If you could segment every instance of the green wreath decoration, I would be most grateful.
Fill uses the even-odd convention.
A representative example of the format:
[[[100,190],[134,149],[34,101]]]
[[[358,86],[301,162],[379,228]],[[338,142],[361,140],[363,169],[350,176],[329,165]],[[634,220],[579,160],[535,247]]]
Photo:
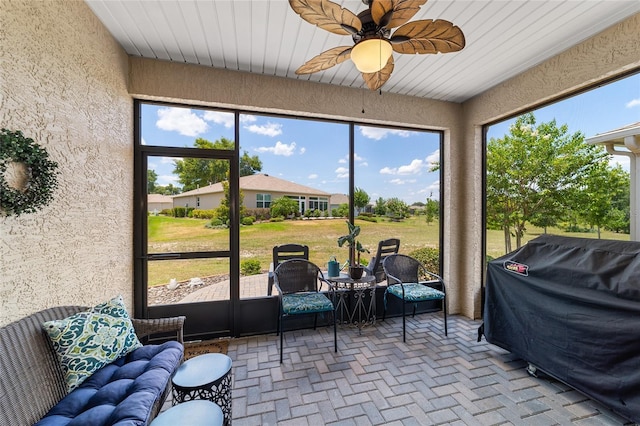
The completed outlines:
[[[53,192],[57,186],[57,163],[50,160],[47,151],[31,139],[24,136],[21,131],[12,131],[2,128],[0,132],[0,208],[5,216],[18,215],[25,213],[33,213],[48,204],[53,198]],[[8,185],[5,178],[8,165],[15,162],[24,164],[28,171],[28,178],[24,188],[17,189]]]

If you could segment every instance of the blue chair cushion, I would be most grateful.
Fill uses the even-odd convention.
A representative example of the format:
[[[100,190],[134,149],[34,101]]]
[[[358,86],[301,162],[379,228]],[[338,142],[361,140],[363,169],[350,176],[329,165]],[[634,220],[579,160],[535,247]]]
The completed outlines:
[[[146,425],[151,421],[150,417],[154,406],[163,396],[173,373],[179,366],[183,355],[183,347],[179,342],[172,341],[157,345],[143,346],[133,351],[96,371],[79,386],[65,397],[38,422],[35,426],[78,426],[82,425],[103,426],[109,425],[128,426]]]
[[[443,292],[425,285],[414,283],[404,283],[404,300],[408,302],[416,302],[430,300],[437,300],[442,299],[446,296]],[[402,289],[402,284],[393,284],[395,285],[388,286],[384,296],[386,300],[386,293],[389,293],[401,299],[403,298]]]
[[[287,294],[282,297],[283,312],[288,315],[310,313],[324,312],[333,310],[333,305],[329,299],[322,293],[296,293],[294,294]]]

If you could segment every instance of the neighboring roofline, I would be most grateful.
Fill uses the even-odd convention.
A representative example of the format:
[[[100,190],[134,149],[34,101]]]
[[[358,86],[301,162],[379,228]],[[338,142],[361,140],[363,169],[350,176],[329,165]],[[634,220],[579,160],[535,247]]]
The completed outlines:
[[[621,128],[602,133],[586,139],[586,143],[591,144],[601,144],[612,143],[617,144],[624,145],[624,139],[628,137],[636,136],[640,136],[640,121]]]

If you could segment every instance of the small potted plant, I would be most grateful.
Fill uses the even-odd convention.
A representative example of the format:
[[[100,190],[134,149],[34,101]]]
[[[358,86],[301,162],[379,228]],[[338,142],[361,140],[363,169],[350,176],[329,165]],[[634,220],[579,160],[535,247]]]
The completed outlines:
[[[352,279],[360,279],[364,271],[364,267],[360,263],[360,257],[361,253],[365,252],[369,253],[369,250],[363,247],[361,243],[356,239],[360,232],[360,227],[348,221],[347,222],[349,234],[339,237],[337,241],[340,248],[346,243],[349,249],[349,274]]]

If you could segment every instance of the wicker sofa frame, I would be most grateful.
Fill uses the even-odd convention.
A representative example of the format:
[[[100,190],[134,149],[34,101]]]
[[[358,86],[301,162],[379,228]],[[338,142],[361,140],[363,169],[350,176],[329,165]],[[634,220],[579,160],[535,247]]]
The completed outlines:
[[[90,308],[81,306],[61,306],[40,311],[0,328],[0,425],[31,425],[39,420],[66,395],[64,378],[51,343],[41,328],[41,324],[46,321],[64,318]],[[171,318],[153,319],[131,319],[138,337],[144,343],[148,336],[158,333],[167,334],[174,333],[178,342],[183,343],[183,327],[185,316]],[[156,401],[151,413],[151,419],[158,414],[170,389],[170,380],[160,399]]]

